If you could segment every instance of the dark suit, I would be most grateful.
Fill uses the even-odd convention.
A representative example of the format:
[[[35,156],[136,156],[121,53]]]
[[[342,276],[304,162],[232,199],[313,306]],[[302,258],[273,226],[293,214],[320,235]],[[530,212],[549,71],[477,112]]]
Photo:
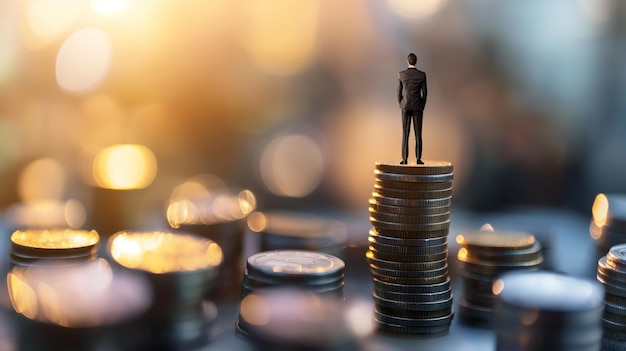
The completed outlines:
[[[411,67],[398,73],[398,80],[397,95],[399,106],[402,110],[403,139],[402,140],[402,159],[406,161],[408,157],[408,140],[409,138],[411,119],[413,122],[416,140],[416,148],[415,150],[417,159],[421,161],[422,147],[422,126],[423,112],[427,98],[427,92],[426,73],[415,68]]]

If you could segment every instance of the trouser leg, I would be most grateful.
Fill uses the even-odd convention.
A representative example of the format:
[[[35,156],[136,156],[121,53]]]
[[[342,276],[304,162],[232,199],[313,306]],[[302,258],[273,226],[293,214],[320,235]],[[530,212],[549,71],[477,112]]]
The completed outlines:
[[[402,140],[402,160],[408,160],[408,146],[411,122],[412,111],[402,109],[402,125],[403,129]]]
[[[417,160],[421,160],[422,156],[422,127],[423,115],[423,111],[414,111],[413,116],[413,121],[415,133],[416,145],[415,153],[416,153]]]

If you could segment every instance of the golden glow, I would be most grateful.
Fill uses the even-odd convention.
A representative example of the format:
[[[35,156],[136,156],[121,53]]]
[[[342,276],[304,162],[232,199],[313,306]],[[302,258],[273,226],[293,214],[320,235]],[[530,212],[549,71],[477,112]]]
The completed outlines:
[[[492,287],[492,291],[493,295],[498,295],[503,291],[504,287],[504,282],[502,279],[498,279],[493,283]]]
[[[86,210],[82,203],[75,199],[71,199],[67,201],[53,200],[43,200],[31,201],[27,203],[19,203],[11,206],[6,210],[7,217],[16,227],[29,228],[59,228],[68,227],[76,229],[82,227],[86,220]]]
[[[31,229],[29,230],[16,230],[11,236],[11,242],[18,245],[28,247],[46,249],[65,249],[86,247],[96,245],[99,241],[99,237],[96,231],[89,231],[69,229],[53,229],[49,230]]]
[[[244,218],[250,214],[256,207],[256,197],[250,190],[245,189],[236,194],[230,191],[224,182],[216,176],[208,175],[195,177],[180,184],[172,191],[166,213],[168,221],[171,227],[178,228],[183,224],[209,224],[236,220]]]
[[[411,19],[421,19],[429,17],[437,13],[446,4],[446,0],[421,0],[417,1],[413,0],[387,0],[387,3],[391,10],[398,15]]]
[[[45,46],[51,43],[70,28],[77,20],[83,8],[83,0],[65,0],[61,1],[53,0],[27,0],[26,5],[26,19],[28,24],[27,28],[23,28],[22,39],[25,46],[30,49],[37,49]]]
[[[317,143],[307,135],[290,135],[278,137],[268,144],[263,153],[260,162],[260,171],[263,182],[271,192],[279,196],[292,197],[304,197],[311,193],[318,185],[324,173],[324,157]]]
[[[598,227],[603,227],[607,222],[609,214],[609,205],[608,198],[604,194],[600,193],[595,198],[594,202],[592,206],[592,213],[594,224]]]
[[[32,162],[23,169],[18,180],[18,193],[21,199],[25,202],[30,202],[38,200],[60,200],[64,192],[66,175],[61,165],[53,159],[49,158],[44,158]]]
[[[34,290],[24,281],[22,276],[18,273],[9,272],[7,276],[7,284],[10,300],[13,307],[16,312],[21,314],[30,319],[34,319],[38,313],[38,300]]]
[[[122,10],[123,9],[128,6],[128,0],[91,0],[91,6],[94,11],[101,14],[107,14]]]
[[[243,298],[242,302],[241,300],[240,311],[241,315],[246,322],[253,325],[257,326],[261,326],[265,325],[269,323],[271,318],[271,312],[269,307],[263,296],[252,293]]]
[[[57,55],[56,64],[56,76],[57,82],[61,88],[69,92],[84,93],[93,89],[99,85],[105,77],[110,68],[112,52],[112,48],[107,34],[98,29],[92,28],[86,28],[78,31],[71,35],[62,45]]]
[[[492,225],[488,223],[487,223],[482,226],[481,227],[479,231],[486,232],[494,232],[494,229]]]
[[[465,241],[465,237],[461,234],[460,234],[456,236],[456,242],[460,245],[462,245]]]
[[[156,159],[152,152],[146,147],[141,145],[124,144],[122,145],[114,145],[103,150],[97,154],[93,163],[93,175],[97,184],[101,187],[109,189],[139,189],[147,187],[153,180],[156,175],[157,169],[157,164]]]
[[[603,228],[602,227],[598,227],[594,222],[595,221],[591,221],[590,224],[589,230],[591,237],[595,240],[599,240],[602,236],[603,232]]]
[[[185,271],[191,271],[214,268],[220,265],[222,261],[222,251],[218,244],[210,240],[190,235],[162,232],[119,232],[112,237],[109,242],[109,250],[113,259],[120,264],[129,268],[139,269],[158,274]]]
[[[247,221],[248,226],[252,231],[257,232],[262,232],[267,226],[267,219],[265,215],[263,213],[259,212],[254,212],[248,216]]]
[[[311,66],[315,55],[319,5],[318,1],[312,0],[291,1],[287,0],[276,0],[269,2],[262,2],[250,0],[244,2],[244,8],[247,16],[245,30],[242,34],[242,41],[244,48],[248,50],[254,63],[263,71],[267,73],[281,75],[292,75],[300,72]]]
[[[16,266],[7,274],[7,286],[13,309],[28,318],[67,327],[88,327],[111,324],[124,320],[145,310],[151,302],[151,294],[145,279],[124,273],[116,276],[108,263],[103,258],[90,263],[71,265],[39,265],[27,267]]]
[[[461,261],[465,261],[467,259],[468,253],[467,249],[465,248],[460,248],[457,254],[457,258]]]

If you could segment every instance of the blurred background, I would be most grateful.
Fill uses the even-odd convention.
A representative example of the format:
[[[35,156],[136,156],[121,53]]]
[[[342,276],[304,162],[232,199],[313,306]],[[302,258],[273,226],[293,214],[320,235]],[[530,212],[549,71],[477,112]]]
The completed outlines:
[[[207,0],[203,1],[127,0],[4,0],[0,2],[0,207],[14,226],[64,226],[94,228],[123,212],[127,227],[146,229],[167,226],[168,205],[178,188],[193,189],[194,179],[216,179],[253,197],[257,209],[297,209],[331,213],[361,213],[367,226],[367,199],[371,197],[374,161],[400,161],[401,123],[396,98],[397,72],[404,69],[409,51],[418,54],[417,66],[428,74],[429,96],[424,119],[424,159],[447,160],[454,163],[454,207],[479,212],[526,206],[565,208],[588,216],[596,193],[626,191],[626,3],[618,0],[556,0],[552,1],[478,0],[293,1]]]

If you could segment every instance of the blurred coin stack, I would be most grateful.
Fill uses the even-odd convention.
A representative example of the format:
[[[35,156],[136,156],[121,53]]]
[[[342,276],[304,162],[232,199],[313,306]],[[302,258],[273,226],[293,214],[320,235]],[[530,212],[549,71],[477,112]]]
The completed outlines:
[[[596,243],[597,251],[596,258],[598,259],[606,254],[612,246],[626,243],[626,195],[622,194],[599,194],[596,198],[592,209],[593,215],[593,225],[600,230],[596,237]]]
[[[334,256],[317,252],[293,250],[276,250],[254,254],[248,258],[242,282],[241,293],[242,300],[251,293],[259,293],[271,291],[277,288],[292,288],[331,298],[343,299],[344,273],[345,265],[342,260]],[[237,321],[237,328],[241,335],[246,335],[248,331]]]
[[[334,256],[318,252],[294,250],[275,250],[258,253],[249,257],[244,272],[241,289],[242,298],[252,292],[275,287],[291,287],[303,289],[313,293],[334,295],[339,297],[343,296],[344,275],[345,265],[342,260]]]
[[[496,351],[600,350],[602,339],[602,327],[601,323],[604,291],[601,285],[593,281],[550,272],[539,271],[537,272],[511,272],[504,275],[493,284],[494,293],[497,295],[493,323],[496,334]]]
[[[626,244],[623,244],[614,246],[609,250],[607,255],[601,258],[598,263],[597,279],[605,286],[605,299],[603,321],[604,331],[603,346],[603,350],[626,350]]]
[[[146,278],[153,292],[153,301],[141,322],[148,340],[145,349],[188,349],[204,344],[208,339],[208,329],[218,316],[214,313],[206,313],[211,303],[203,299],[212,288],[224,256],[221,248],[216,242],[198,235],[168,232],[130,232],[122,231],[115,234],[108,240],[107,251],[112,260],[120,267],[140,274]]]
[[[487,323],[491,321],[496,299],[492,291],[492,284],[499,276],[507,272],[517,270],[527,270],[532,271],[540,269],[543,261],[541,246],[532,234],[522,233],[481,231],[459,234],[455,240],[461,247],[458,252],[457,257],[460,264],[460,273],[464,284],[464,296],[458,304],[461,318],[468,323]]]
[[[298,250],[322,252],[340,257],[347,238],[347,228],[342,222],[311,215],[293,212],[279,211],[275,212],[257,212],[250,216],[248,222],[253,230],[260,233],[260,251],[285,250]]]
[[[289,288],[276,288],[260,292],[253,292],[242,299],[238,324],[238,333],[251,343],[253,350],[266,351],[298,351],[302,350],[317,351],[331,350],[336,351],[357,351],[361,349],[351,323],[347,315],[347,309],[343,302],[329,296],[312,293],[305,290]]]
[[[68,229],[30,229],[26,230],[17,230],[11,234],[11,244],[9,252],[11,266],[29,266],[35,264],[40,264],[61,263],[65,264],[72,263],[81,263],[96,260],[100,240],[97,231],[91,231]]]
[[[384,163],[375,163],[375,189],[369,202],[369,213],[372,226],[369,237],[369,249],[366,254],[374,286],[373,298],[375,303],[374,320],[379,330],[394,333],[428,336],[439,336],[447,333],[454,315],[452,308],[452,294],[447,262],[447,239],[450,223],[450,209],[452,192],[453,166],[450,162],[429,161],[422,165],[403,165]]]

